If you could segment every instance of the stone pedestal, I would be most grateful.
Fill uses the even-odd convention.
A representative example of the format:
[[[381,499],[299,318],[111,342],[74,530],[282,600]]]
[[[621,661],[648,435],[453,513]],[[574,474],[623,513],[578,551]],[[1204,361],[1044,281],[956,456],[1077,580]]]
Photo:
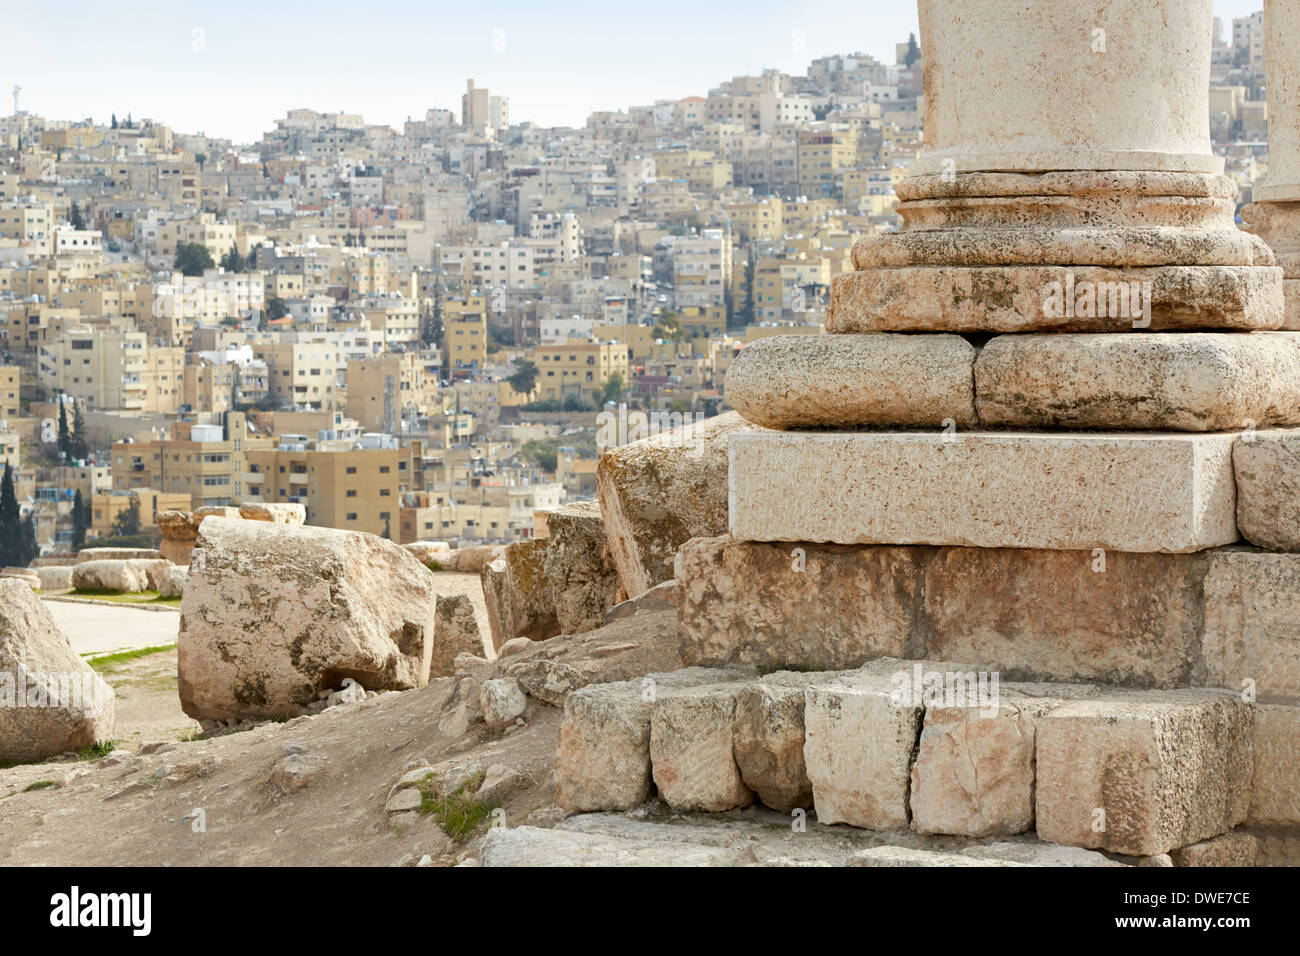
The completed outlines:
[[[1300,0],[1269,0],[1264,6],[1269,146],[1269,174],[1267,180],[1253,188],[1254,202],[1241,211],[1247,229],[1264,239],[1273,250],[1284,273],[1285,329],[1300,329]]]

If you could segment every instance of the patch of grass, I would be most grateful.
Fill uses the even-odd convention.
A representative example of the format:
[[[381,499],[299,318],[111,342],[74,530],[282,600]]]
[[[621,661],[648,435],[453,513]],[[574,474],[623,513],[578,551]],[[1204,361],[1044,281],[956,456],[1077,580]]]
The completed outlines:
[[[77,753],[77,759],[96,761],[101,759],[116,749],[117,741],[111,740],[99,741],[81,749]]]
[[[176,649],[176,644],[170,644],[146,647],[89,658],[87,662],[91,668],[100,671],[110,669],[114,665],[159,653]]]
[[[153,604],[180,608],[181,597],[161,597],[157,591],[127,592],[118,592],[100,591],[85,589],[77,589],[67,593],[68,597],[93,599],[133,605]]]
[[[477,800],[474,795],[482,783],[486,773],[480,771],[451,792],[444,795],[437,792],[430,776],[420,784],[422,800],[418,812],[424,815],[433,815],[447,834],[459,843],[463,843],[475,834],[490,817],[495,807],[487,802]]]
[[[30,784],[24,788],[22,792],[28,792],[37,791],[50,788],[56,788],[60,786],[58,782],[51,780],[41,780]]]
[[[431,571],[436,572],[440,572],[446,570],[442,564],[435,560],[430,560],[425,562],[425,566]]]

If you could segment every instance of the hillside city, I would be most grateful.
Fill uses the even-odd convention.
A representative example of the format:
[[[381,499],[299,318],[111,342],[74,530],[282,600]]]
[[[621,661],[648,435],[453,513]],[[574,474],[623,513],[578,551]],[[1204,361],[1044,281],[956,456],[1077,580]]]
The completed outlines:
[[[0,119],[0,455],[7,465],[0,495],[0,566],[26,565],[33,556],[150,537],[156,513],[253,502],[302,503],[310,525],[369,532],[398,542],[507,543],[533,536],[536,511],[595,496],[596,461],[604,449],[655,427],[719,414],[728,367],[747,343],[772,335],[821,334],[832,277],[850,271],[852,242],[896,228],[894,187],[921,145],[924,52],[913,37],[899,42],[892,65],[859,53],[816,58],[802,76],[771,70],[725,80],[703,95],[591,114],[582,128],[544,128],[510,113],[508,93],[468,82],[460,103],[439,105],[395,128],[367,123],[362,114],[292,109],[254,144],[184,131],[185,117],[134,117],[128,102],[112,116],[70,122],[26,113],[16,86],[13,115]],[[1244,204],[1268,171],[1262,13],[1215,25],[1210,131]]]

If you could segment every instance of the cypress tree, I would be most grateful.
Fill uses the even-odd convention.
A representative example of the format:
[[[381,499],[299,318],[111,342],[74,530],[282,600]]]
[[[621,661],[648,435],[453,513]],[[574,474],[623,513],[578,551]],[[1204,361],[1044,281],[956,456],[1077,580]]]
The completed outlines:
[[[6,462],[3,477],[0,481],[0,566],[23,566],[26,562],[22,561],[23,548],[21,542],[22,531],[20,514],[15,492],[12,466]]]

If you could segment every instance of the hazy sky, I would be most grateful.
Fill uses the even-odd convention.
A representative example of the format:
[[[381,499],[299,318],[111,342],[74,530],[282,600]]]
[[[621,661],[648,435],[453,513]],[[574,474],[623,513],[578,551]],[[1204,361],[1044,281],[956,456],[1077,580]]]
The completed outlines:
[[[834,53],[866,52],[892,64],[895,44],[916,30],[915,4],[906,0],[657,0],[532,0],[471,0],[454,4],[405,0],[293,0],[169,2],[57,0],[1,0],[0,116],[12,111],[11,88],[21,84],[20,108],[51,118],[108,120],[110,113],[154,118],[182,130],[252,142],[291,107],[360,113],[369,121],[397,126],[433,106],[459,111],[466,78],[509,96],[512,120],[552,125],[581,125],[589,112],[705,93],[723,79],[771,67],[801,74],[811,58]],[[1226,21],[1261,8],[1261,0],[1216,0],[1216,13]]]

